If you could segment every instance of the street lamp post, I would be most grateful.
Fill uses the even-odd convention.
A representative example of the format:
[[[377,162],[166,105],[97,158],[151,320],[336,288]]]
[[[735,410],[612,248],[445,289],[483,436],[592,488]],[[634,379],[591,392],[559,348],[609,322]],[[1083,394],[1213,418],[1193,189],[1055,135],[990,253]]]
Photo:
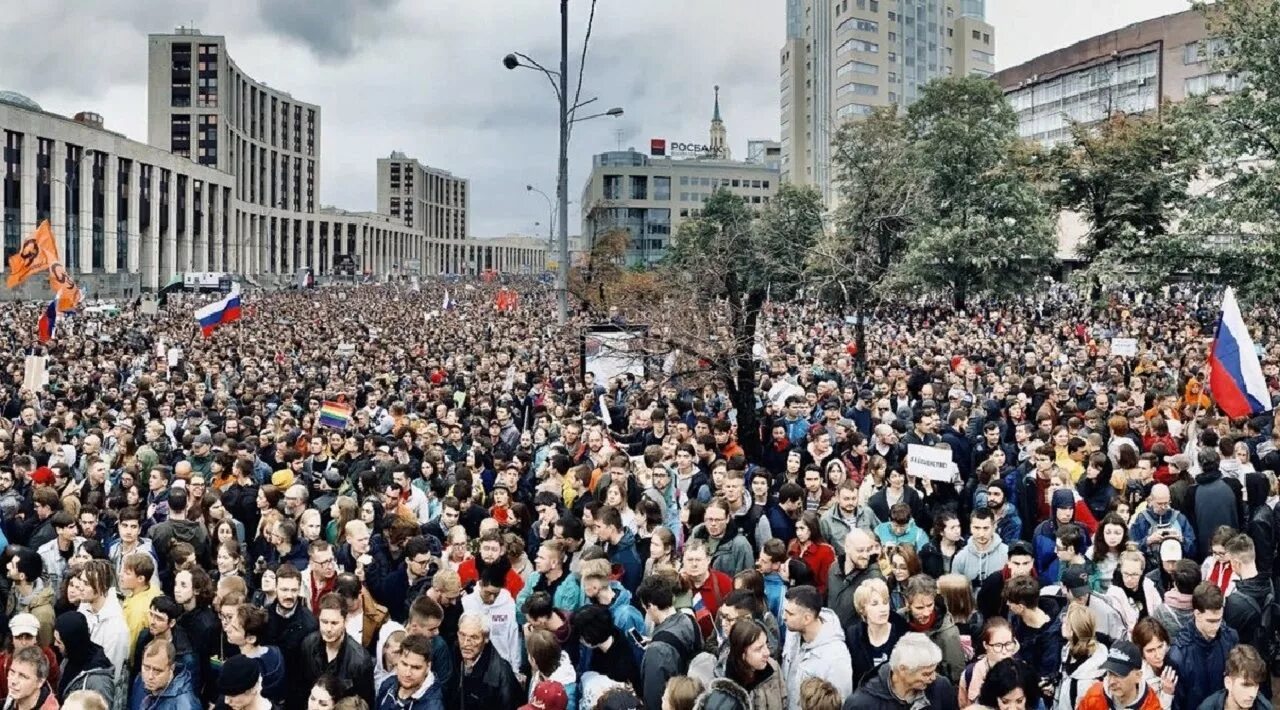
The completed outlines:
[[[527,191],[539,194],[543,197],[547,204],[549,217],[548,228],[548,240],[547,249],[549,254],[553,251],[555,238],[554,236],[555,230],[555,210],[550,198],[546,193],[531,185],[526,186]]]
[[[570,107],[568,93],[568,0],[560,0],[560,68],[557,73],[547,69],[526,55],[519,53],[512,53],[504,56],[503,63],[508,70],[524,67],[536,69],[545,74],[552,83],[559,102],[559,145],[557,187],[558,209],[558,264],[556,285],[558,313],[558,323],[563,326],[568,320],[568,291],[569,257],[567,224],[568,220],[568,159],[569,127],[573,123],[603,116],[617,117],[623,115],[623,108],[612,108],[607,111],[589,116],[577,117],[572,114],[576,109],[597,100],[593,98]],[[589,40],[589,33],[583,44]]]

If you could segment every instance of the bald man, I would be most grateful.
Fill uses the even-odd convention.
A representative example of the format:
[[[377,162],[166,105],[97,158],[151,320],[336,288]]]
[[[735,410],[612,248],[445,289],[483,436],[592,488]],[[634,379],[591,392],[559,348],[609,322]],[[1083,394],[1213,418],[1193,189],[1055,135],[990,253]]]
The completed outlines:
[[[1145,506],[1136,514],[1130,528],[1130,539],[1138,544],[1150,559],[1155,559],[1160,545],[1166,539],[1177,540],[1181,545],[1184,557],[1194,557],[1196,550],[1196,535],[1187,517],[1172,507],[1169,487],[1164,484],[1156,484],[1152,489]]]
[[[882,576],[876,561],[880,550],[879,543],[871,533],[860,528],[855,528],[844,537],[844,557],[830,567],[827,583],[827,606],[835,611],[840,620],[841,628],[847,628],[857,617],[853,602],[854,591],[865,580]]]

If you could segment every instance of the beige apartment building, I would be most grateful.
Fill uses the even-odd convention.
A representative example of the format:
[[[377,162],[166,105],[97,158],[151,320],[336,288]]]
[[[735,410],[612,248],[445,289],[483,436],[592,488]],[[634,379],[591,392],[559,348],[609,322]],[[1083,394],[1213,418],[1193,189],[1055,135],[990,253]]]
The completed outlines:
[[[377,188],[378,211],[402,222],[405,226],[449,239],[465,239],[470,232],[469,217],[469,180],[454,175],[447,171],[427,166],[399,151],[393,151],[389,157],[378,159]]]
[[[831,142],[840,123],[860,118],[880,106],[907,106],[918,98],[924,85],[936,78],[955,75],[990,76],[995,70],[994,59],[995,43],[994,28],[985,21],[985,0],[787,0],[787,40],[780,53],[781,179],[795,184],[816,186],[830,206],[832,202]]]

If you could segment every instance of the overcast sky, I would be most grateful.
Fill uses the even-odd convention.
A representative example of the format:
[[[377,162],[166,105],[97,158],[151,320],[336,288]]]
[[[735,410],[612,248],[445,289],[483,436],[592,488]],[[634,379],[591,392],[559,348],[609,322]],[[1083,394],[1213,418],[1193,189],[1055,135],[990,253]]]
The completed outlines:
[[[547,229],[547,203],[524,189],[530,183],[554,197],[557,143],[556,105],[547,79],[532,71],[505,71],[500,58],[509,51],[523,51],[551,68],[558,59],[558,4],[550,0],[508,0],[502,3],[455,0],[135,0],[119,3],[92,0],[21,0],[24,10],[0,13],[0,88],[23,92],[51,111],[67,114],[89,109],[103,114],[108,127],[137,140],[146,140],[146,35],[193,23],[205,33],[227,35],[229,54],[250,76],[322,107],[321,202],[352,210],[374,209],[376,160],[396,149],[471,180],[473,236],[485,237]],[[579,197],[594,152],[634,146],[645,151],[650,137],[706,141],[715,84],[721,85],[722,111],[734,155],[744,157],[748,138],[778,138],[778,53],[785,38],[784,0],[600,0],[597,11],[581,98],[599,96],[599,109],[622,105],[627,113],[622,119],[602,118],[575,126],[570,155],[570,198]],[[996,27],[997,65],[1004,68],[1073,42],[1136,21],[1188,8],[1188,0],[988,0],[987,19]],[[574,77],[590,0],[572,0],[571,73]],[[573,204],[569,229],[577,234],[579,224]]]

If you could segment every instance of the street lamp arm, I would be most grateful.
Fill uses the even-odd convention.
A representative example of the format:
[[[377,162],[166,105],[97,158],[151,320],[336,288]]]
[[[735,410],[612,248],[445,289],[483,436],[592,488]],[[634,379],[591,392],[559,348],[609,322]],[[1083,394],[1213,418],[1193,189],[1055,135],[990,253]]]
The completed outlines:
[[[601,117],[612,116],[610,117],[621,115],[611,112],[602,112],[586,116],[571,118],[569,123],[575,123],[589,120]]]
[[[535,60],[523,53],[517,52],[512,53],[523,61],[517,66],[539,71],[547,77],[558,99],[560,96],[560,88],[556,81],[560,76],[559,72],[552,71],[543,66]]]

